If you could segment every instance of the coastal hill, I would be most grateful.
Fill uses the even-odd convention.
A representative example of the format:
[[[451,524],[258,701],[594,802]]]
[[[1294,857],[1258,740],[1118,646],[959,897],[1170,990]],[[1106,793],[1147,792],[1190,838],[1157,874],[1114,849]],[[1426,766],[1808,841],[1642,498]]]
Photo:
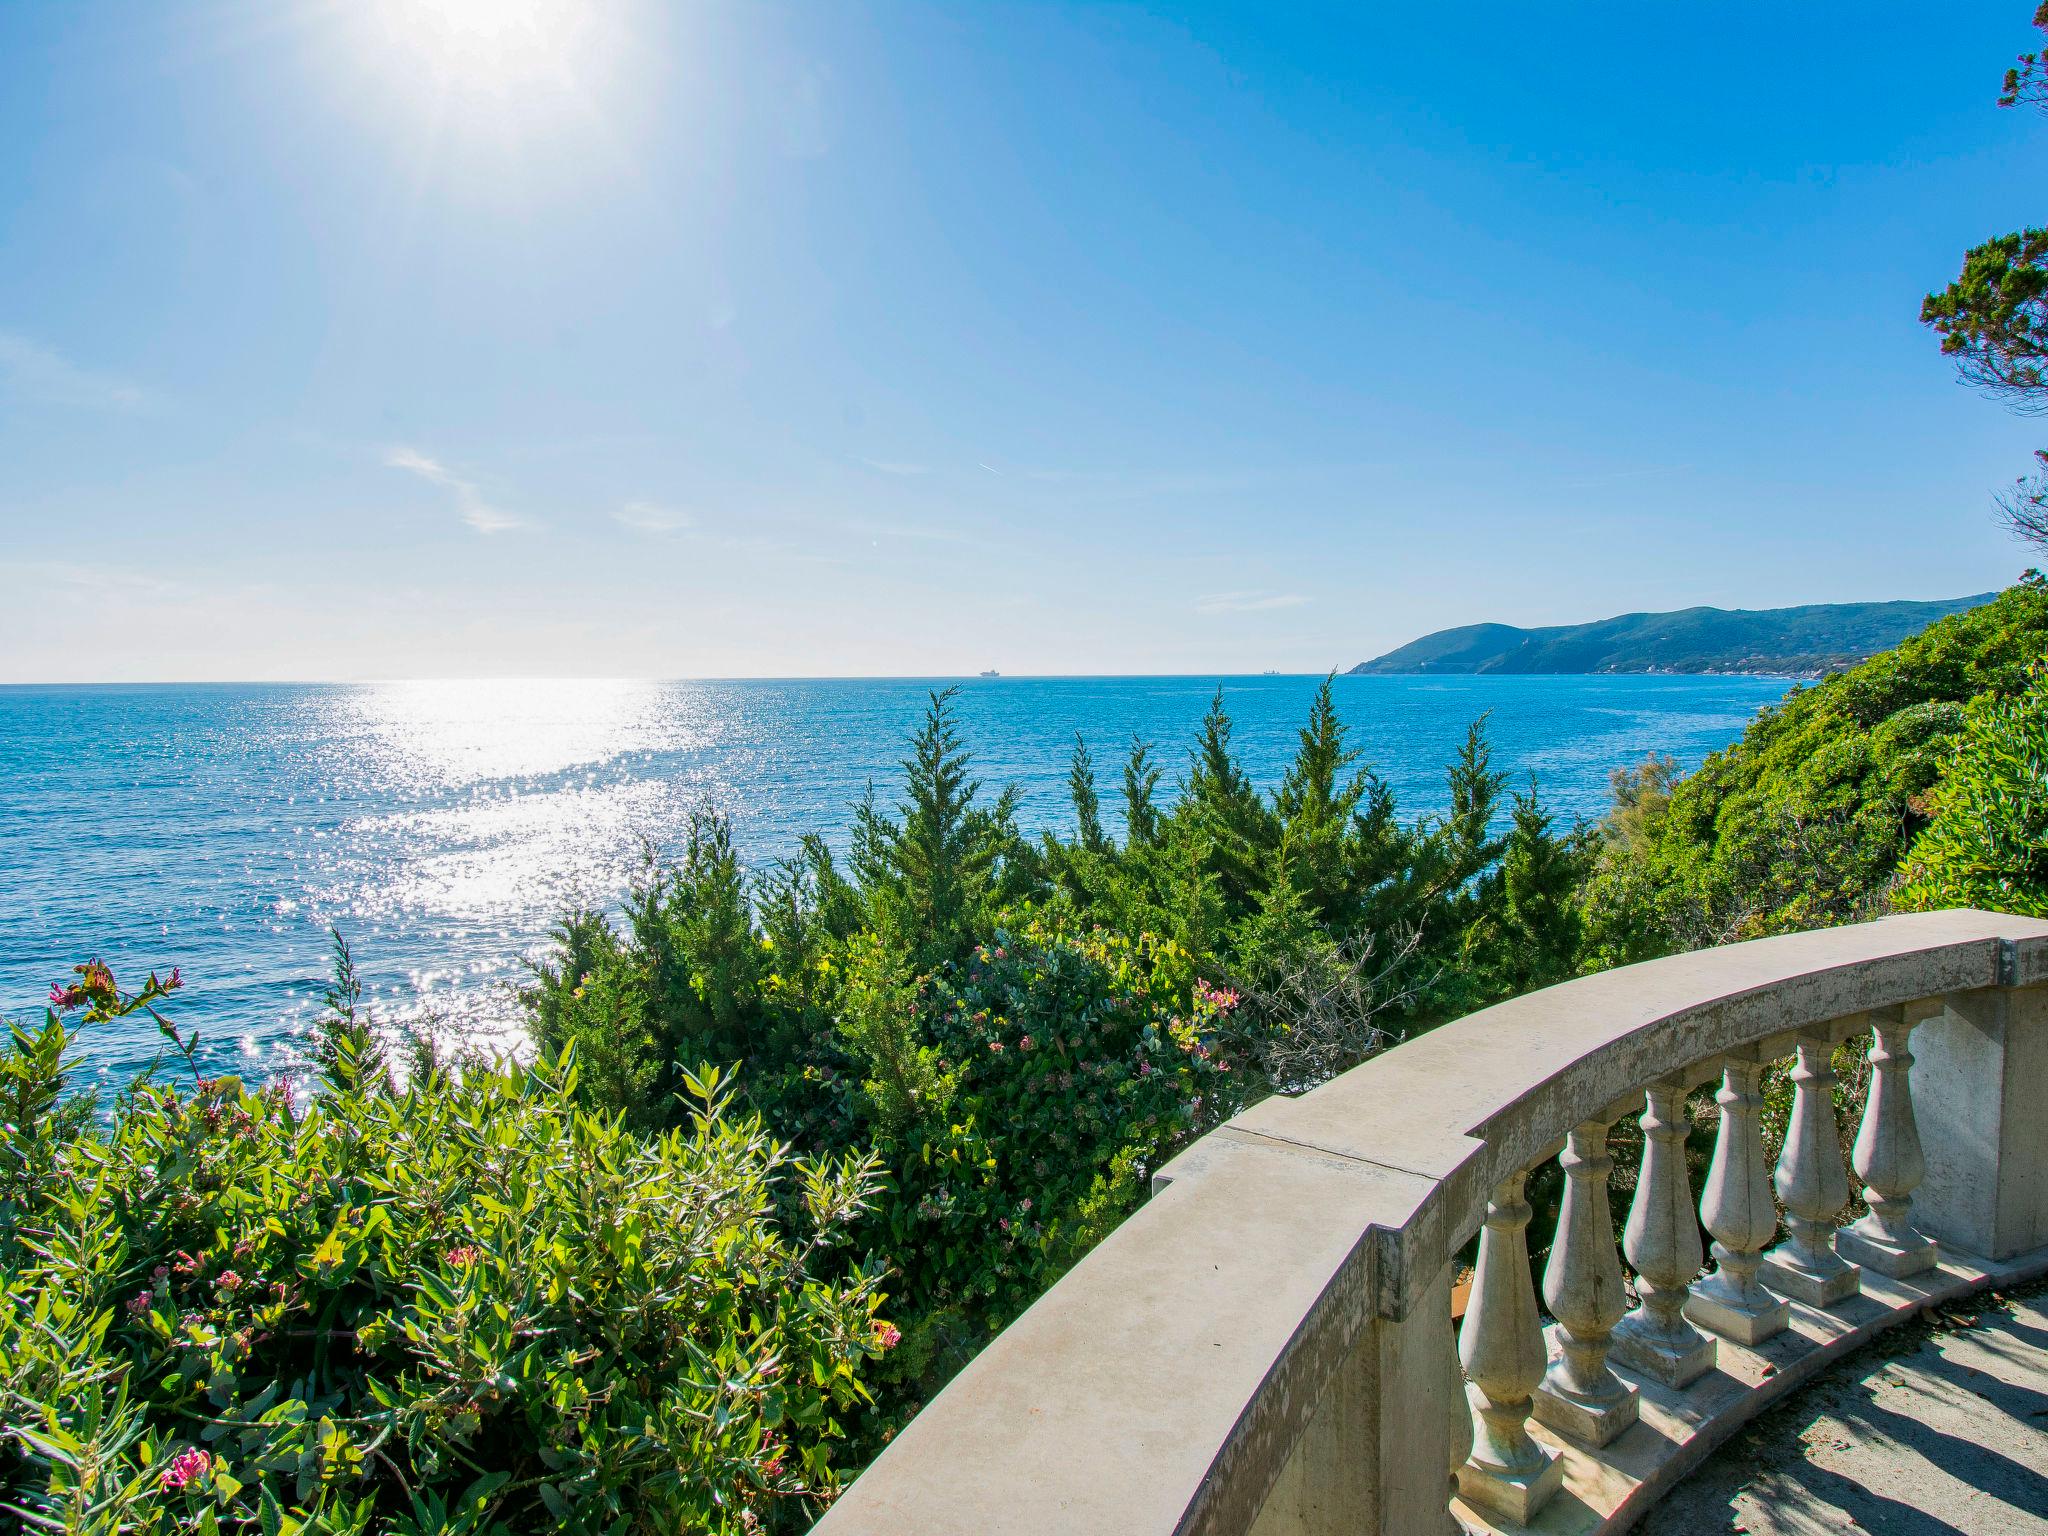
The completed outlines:
[[[1585,624],[1530,628],[1488,622],[1438,631],[1350,669],[1352,674],[1427,674],[1754,673],[1811,677],[1839,670],[1895,645],[1939,618],[1986,604],[1995,592],[1949,600],[1822,604],[1766,610],[1726,610],[1704,606],[1663,613],[1632,613]]]

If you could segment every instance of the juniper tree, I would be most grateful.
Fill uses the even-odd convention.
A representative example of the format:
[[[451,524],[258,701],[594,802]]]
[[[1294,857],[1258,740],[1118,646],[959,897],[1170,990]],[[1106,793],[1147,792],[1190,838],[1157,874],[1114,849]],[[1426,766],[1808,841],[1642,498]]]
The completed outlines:
[[[1077,731],[1068,777],[1070,796],[1076,813],[1078,841],[1081,847],[1091,853],[1100,853],[1106,850],[1108,843],[1101,826],[1099,798],[1096,788],[1092,756],[1081,734]]]
[[[1263,884],[1257,866],[1276,841],[1274,817],[1231,750],[1232,725],[1219,687],[1203,720],[1199,739],[1191,754],[1184,795],[1175,819],[1186,818],[1211,844],[1211,862],[1231,917],[1243,916],[1256,905]]]
[[[949,958],[971,941],[974,920],[984,907],[1028,895],[1031,876],[1016,823],[1016,790],[1007,787],[990,806],[979,805],[980,782],[971,776],[972,754],[960,738],[953,707],[956,688],[931,693],[924,719],[912,739],[899,822],[877,809],[872,788],[856,811],[853,846],[855,873],[873,905],[876,922],[930,964]]]
[[[1332,678],[1326,677],[1317,692],[1295,756],[1274,799],[1291,880],[1309,908],[1325,920],[1347,917],[1358,887],[1359,871],[1352,858],[1353,821],[1373,782],[1364,771],[1346,775],[1360,755],[1345,745],[1345,729],[1335,710]]]
[[[1151,844],[1157,837],[1159,820],[1154,798],[1162,770],[1151,762],[1149,745],[1134,734],[1123,775],[1128,846],[1136,848]]]

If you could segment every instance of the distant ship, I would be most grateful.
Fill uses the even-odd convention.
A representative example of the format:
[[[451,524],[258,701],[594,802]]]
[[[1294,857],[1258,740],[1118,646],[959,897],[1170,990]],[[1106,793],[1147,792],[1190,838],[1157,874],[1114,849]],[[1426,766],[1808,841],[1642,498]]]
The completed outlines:
[[[999,678],[1001,674],[997,669],[987,669],[978,674],[981,678],[990,679]]]

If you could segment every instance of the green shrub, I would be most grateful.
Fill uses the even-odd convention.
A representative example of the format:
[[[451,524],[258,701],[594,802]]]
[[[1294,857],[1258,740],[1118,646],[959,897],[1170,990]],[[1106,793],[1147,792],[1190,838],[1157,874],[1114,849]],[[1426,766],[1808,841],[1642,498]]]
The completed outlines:
[[[794,1163],[714,1070],[687,1078],[689,1123],[648,1139],[576,1106],[574,1060],[427,1070],[400,1088],[363,1051],[360,1032],[340,1028],[311,1102],[223,1077],[179,1091],[143,1079],[99,1122],[60,1114],[71,1033],[54,1008],[37,1031],[15,1026],[0,1059],[0,1425],[0,1500],[33,1527],[71,1532],[374,1530],[410,1536],[540,1530],[674,1533],[801,1529],[836,1488],[841,1420],[868,1400],[861,1375],[897,1338],[877,1316],[879,1274],[832,1252],[874,1194],[874,1164],[854,1155]],[[160,1001],[169,987],[123,998],[97,965],[55,998],[106,1027]]]
[[[2017,698],[1985,697],[1970,709],[1951,766],[1929,798],[1930,822],[1915,841],[1906,859],[1897,904],[1907,910],[1973,907],[2048,918],[2048,673],[2038,673],[2032,685]]]
[[[1106,1233],[1142,1199],[1145,1171],[1240,1105],[1242,1077],[1225,1058],[1234,995],[1197,982],[1190,957],[1169,940],[1132,941],[1098,930],[1080,930],[1069,913],[1027,911],[964,959],[885,999],[882,1011],[917,1032],[921,1077],[864,1056],[876,1100],[874,1143],[892,1172],[892,1192],[879,1206],[880,1243],[899,1277],[906,1349],[887,1371],[913,1400],[929,1392],[1086,1252],[1079,1235]]]

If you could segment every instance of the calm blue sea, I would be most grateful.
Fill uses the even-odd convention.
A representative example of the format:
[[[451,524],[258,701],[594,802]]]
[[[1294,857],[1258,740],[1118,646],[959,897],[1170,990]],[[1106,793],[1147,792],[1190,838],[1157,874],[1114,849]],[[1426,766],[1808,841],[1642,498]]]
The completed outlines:
[[[80,959],[104,957],[125,981],[177,963],[189,982],[179,1014],[200,1030],[213,1068],[278,1070],[324,983],[330,925],[348,935],[379,1007],[394,1019],[426,1011],[489,1042],[517,1037],[509,991],[565,902],[613,903],[643,836],[672,840],[693,805],[725,809],[750,861],[774,860],[815,828],[843,847],[851,806],[871,779],[893,797],[904,744],[932,683],[886,681],[422,682],[401,684],[0,688],[0,1014],[36,1018],[51,983]],[[1643,677],[1447,678],[1341,677],[1336,698],[1354,739],[1412,816],[1444,807],[1443,770],[1471,718],[1489,710],[1498,763],[1539,784],[1564,819],[1600,814],[1610,771],[1661,750],[1694,767],[1789,686],[1780,679]],[[1132,734],[1154,741],[1171,781],[1218,681],[1178,678],[978,679],[963,684],[959,710],[985,784],[1017,783],[1028,828],[1068,826],[1064,776],[1075,732],[1090,741],[1108,804]],[[1263,785],[1276,782],[1318,681],[1310,676],[1223,679],[1244,761]],[[90,1042],[101,1070],[124,1074],[154,1055],[154,1032],[140,1028]]]

